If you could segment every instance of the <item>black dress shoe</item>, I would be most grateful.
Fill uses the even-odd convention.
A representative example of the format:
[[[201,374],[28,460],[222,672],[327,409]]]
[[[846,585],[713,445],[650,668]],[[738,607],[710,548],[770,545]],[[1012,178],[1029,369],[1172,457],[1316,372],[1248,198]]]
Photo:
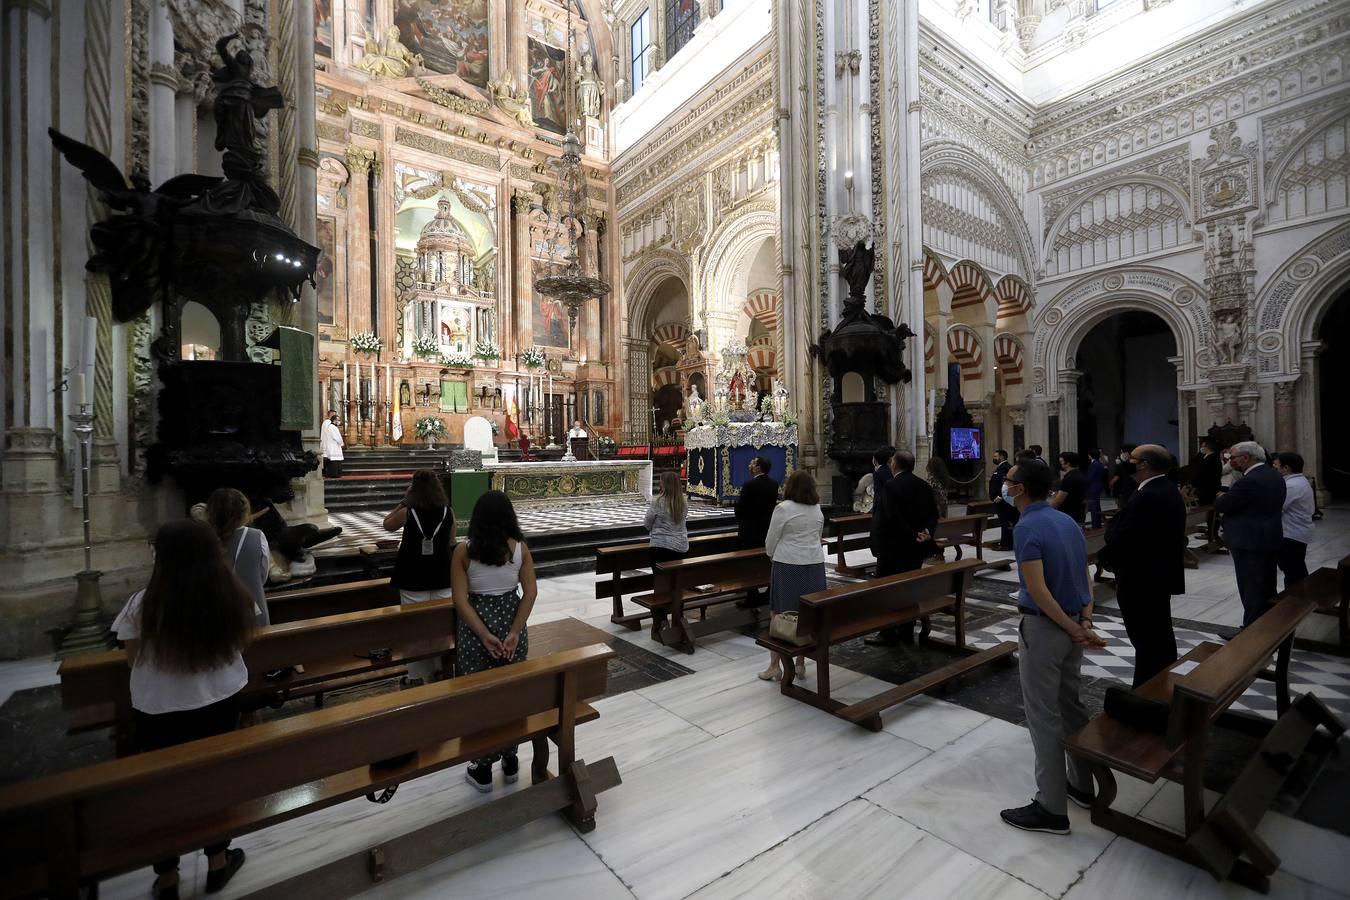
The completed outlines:
[[[205,889],[206,893],[216,893],[222,890],[237,871],[241,868],[245,861],[245,852],[241,849],[227,849],[226,854],[226,864],[219,869],[208,870]]]
[[[1021,808],[1002,810],[1000,816],[1008,824],[1023,830],[1054,834],[1066,835],[1070,833],[1070,823],[1067,815],[1054,815],[1047,811],[1034,799],[1029,805]]]
[[[899,646],[902,642],[901,638],[897,635],[877,634],[868,636],[863,639],[864,644],[868,646],[891,647]]]

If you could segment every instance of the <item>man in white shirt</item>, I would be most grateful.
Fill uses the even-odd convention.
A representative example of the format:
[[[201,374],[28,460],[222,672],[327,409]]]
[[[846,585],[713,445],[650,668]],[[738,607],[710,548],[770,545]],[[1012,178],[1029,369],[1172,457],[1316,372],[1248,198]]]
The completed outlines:
[[[1315,498],[1309,481],[1303,473],[1304,459],[1296,452],[1283,451],[1273,455],[1272,464],[1285,480],[1286,494],[1282,510],[1282,539],[1277,561],[1284,578],[1285,589],[1307,577],[1306,556],[1307,546],[1313,535],[1313,517],[1315,510]]]
[[[338,424],[338,414],[334,411],[330,410],[327,418],[321,427],[320,444],[321,453],[323,458],[323,473],[325,478],[339,478],[342,474],[342,468],[344,440]]]

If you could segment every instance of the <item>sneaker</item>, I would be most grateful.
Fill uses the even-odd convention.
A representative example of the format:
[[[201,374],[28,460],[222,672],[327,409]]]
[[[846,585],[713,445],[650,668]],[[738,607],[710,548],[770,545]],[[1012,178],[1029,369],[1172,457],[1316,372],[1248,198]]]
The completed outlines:
[[[491,764],[482,765],[472,764],[466,770],[464,779],[479,791],[485,793],[493,790]]]
[[[1000,816],[1006,823],[1022,830],[1065,835],[1070,834],[1070,822],[1066,815],[1053,815],[1043,808],[1037,801],[1033,800],[1030,804],[1021,808],[1001,810]]]
[[[519,764],[518,755],[514,754],[504,754],[502,758],[502,769],[505,783],[509,784],[513,784],[517,782],[519,775]]]
[[[245,851],[241,849],[228,849],[226,853],[226,864],[219,869],[208,870],[205,889],[205,893],[216,893],[222,890],[237,871],[241,868],[245,861]]]
[[[1080,807],[1086,809],[1090,809],[1095,799],[1095,792],[1091,789],[1085,791],[1077,788],[1071,784],[1067,784],[1067,795],[1069,799]]]

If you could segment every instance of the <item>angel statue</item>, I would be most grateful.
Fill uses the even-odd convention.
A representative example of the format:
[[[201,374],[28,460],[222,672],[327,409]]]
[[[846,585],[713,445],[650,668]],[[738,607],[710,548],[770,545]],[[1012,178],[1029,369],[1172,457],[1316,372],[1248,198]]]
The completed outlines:
[[[356,67],[376,77],[402,78],[414,73],[423,62],[422,56],[411,52],[401,43],[399,26],[394,25],[389,27],[383,42],[367,29],[364,56],[356,63]]]
[[[118,322],[130,321],[145,312],[162,293],[163,259],[171,219],[176,211],[195,201],[224,180],[216,176],[184,174],[170,179],[154,191],[144,176],[134,173],[129,182],[116,164],[99,151],[49,128],[48,132],[54,146],[69,163],[79,169],[88,183],[100,192],[100,199],[111,208],[122,212],[92,225],[90,236],[96,250],[85,265],[89,271],[107,273],[111,282],[113,315]]]
[[[254,60],[246,47],[231,55],[228,48],[231,41],[240,36],[236,32],[217,40],[216,49],[223,64],[210,73],[219,90],[213,106],[216,124],[215,150],[224,151],[222,168],[227,178],[248,181],[262,181],[262,156],[258,143],[257,119],[265,116],[267,111],[284,107],[283,95],[277,88],[260,86],[253,79]]]
[[[508,69],[500,80],[489,81],[487,85],[495,104],[502,110],[517,121],[523,128],[532,129],[534,124],[527,93],[517,86],[512,72]]]

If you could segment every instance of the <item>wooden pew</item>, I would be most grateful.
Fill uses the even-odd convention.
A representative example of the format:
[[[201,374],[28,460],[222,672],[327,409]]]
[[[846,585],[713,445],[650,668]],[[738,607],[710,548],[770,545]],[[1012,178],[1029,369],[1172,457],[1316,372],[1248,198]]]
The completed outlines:
[[[648,608],[652,615],[651,635],[653,639],[693,654],[697,636],[726,630],[758,622],[759,609],[738,609],[735,613],[725,612],[711,619],[706,618],[707,607],[728,603],[749,589],[767,588],[770,580],[771,562],[764,548],[729,552],[658,563],[654,566],[654,593],[635,598],[635,602]],[[698,609],[705,618],[691,623],[687,614]],[[711,589],[699,590],[704,585],[711,585]]]
[[[1191,507],[1186,513],[1185,534],[1187,541],[1199,529],[1204,528],[1208,537],[1208,527],[1210,520],[1214,513],[1213,507],[1209,505]],[[1199,556],[1188,546],[1184,552],[1184,567],[1190,569],[1196,569],[1199,565]]]
[[[0,898],[25,897],[40,893],[62,900],[78,897],[81,886],[386,789],[518,743],[533,744],[532,785],[264,889],[250,897],[303,898],[347,897],[555,811],[562,811],[583,832],[595,828],[596,794],[621,782],[612,756],[588,765],[576,757],[575,726],[598,717],[585,700],[605,693],[610,648],[593,645],[404,691],[386,694],[169,748],[0,788]],[[548,772],[550,739],[558,748],[558,776]]]
[[[596,576],[610,575],[609,579],[598,578],[595,588],[595,599],[611,599],[613,604],[611,622],[623,625],[630,630],[640,630],[641,621],[651,616],[650,610],[628,614],[623,607],[623,596],[653,589],[654,577],[648,570],[650,566],[650,543],[645,541],[621,545],[596,548]],[[703,556],[736,550],[737,532],[729,531],[689,537],[689,556]]]
[[[880,712],[987,663],[1010,656],[1017,646],[1011,641],[986,650],[972,651],[965,644],[964,595],[983,562],[971,558],[802,596],[798,622],[798,635],[810,635],[809,643],[799,646],[762,634],[756,643],[783,656],[805,655],[815,660],[817,687],[814,693],[795,684],[793,666],[785,665],[781,693],[876,732],[882,728]],[[931,638],[924,628],[923,639],[966,654],[952,663],[866,699],[849,704],[830,698],[830,646],[898,625],[926,618],[936,613],[952,613],[955,623],[953,644]]]
[[[871,543],[872,517],[871,513],[851,513],[829,517],[827,525],[830,535],[828,539],[829,549],[835,556],[835,572],[848,577],[868,577],[870,571],[875,567],[875,562],[859,566],[851,566],[847,564],[845,554],[850,551],[861,549],[870,549]]]
[[[1158,735],[1101,714],[1064,741],[1067,750],[1083,759],[1093,771],[1098,793],[1092,808],[1092,822],[1155,849],[1202,867],[1219,879],[1229,878],[1264,892],[1280,858],[1256,835],[1256,828],[1319,724],[1338,737],[1345,728],[1312,693],[1289,703],[1288,666],[1294,635],[1299,623],[1318,606],[1336,602],[1338,573],[1324,568],[1280,595],[1273,608],[1224,645],[1204,642],[1177,661],[1199,663],[1188,674],[1178,675],[1171,670],[1158,674],[1134,691],[1138,696],[1168,704],[1167,732]],[[1110,808],[1117,794],[1113,769],[1154,784],[1160,777],[1183,784],[1184,836]],[[1205,756],[1210,730],[1222,721],[1265,739],[1224,796],[1207,812],[1204,795]],[[1253,681],[1264,674],[1272,653],[1277,653],[1276,682],[1280,716],[1276,724],[1227,711]]]
[[[267,599],[271,623],[275,625],[327,616],[399,605],[399,591],[391,585],[389,577],[327,586],[268,592]]]
[[[456,619],[452,600],[379,608],[260,628],[243,654],[250,678],[240,698],[245,709],[312,695],[321,700],[323,691],[399,675],[409,661],[440,657],[445,671],[453,671]],[[119,756],[131,751],[132,712],[129,688],[130,670],[124,650],[116,649],[64,659],[59,669],[63,707],[74,714],[78,729],[114,725]],[[295,666],[302,668],[270,680],[265,674]],[[372,651],[388,651],[388,656],[374,656]]]
[[[1334,612],[1338,619],[1338,636],[1340,648],[1344,651],[1350,651],[1350,555],[1341,559],[1338,565],[1338,569],[1340,576],[1340,600]]]
[[[983,534],[988,521],[988,515],[978,513],[943,518],[939,521],[936,532],[933,536],[939,547],[945,552],[945,548],[950,546],[956,549],[956,560],[963,559],[962,544],[974,546],[976,557],[983,560]]]

